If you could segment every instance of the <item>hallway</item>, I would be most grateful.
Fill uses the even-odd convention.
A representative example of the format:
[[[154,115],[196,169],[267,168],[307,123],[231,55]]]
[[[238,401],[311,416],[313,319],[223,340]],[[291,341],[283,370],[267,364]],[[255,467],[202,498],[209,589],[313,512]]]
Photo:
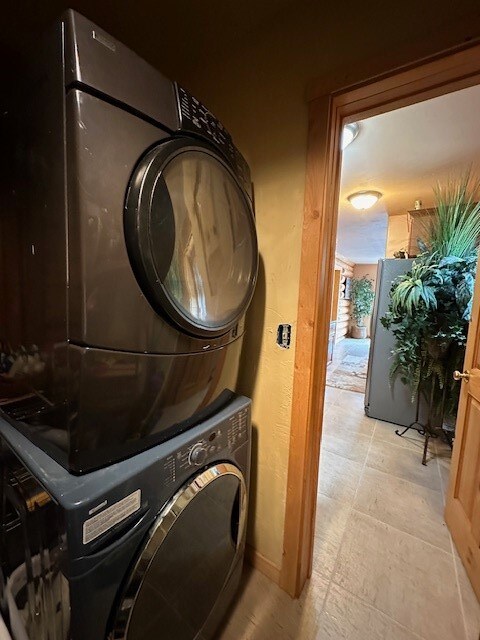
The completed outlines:
[[[242,588],[235,608],[220,640],[478,640],[480,629],[480,609],[462,566],[456,554],[443,518],[443,505],[448,476],[450,450],[437,443],[426,468],[421,465],[421,443],[418,438],[401,439],[394,434],[394,426],[363,416],[363,395],[327,387],[324,431],[322,445],[313,574],[300,599],[294,601],[257,571],[247,567]]]

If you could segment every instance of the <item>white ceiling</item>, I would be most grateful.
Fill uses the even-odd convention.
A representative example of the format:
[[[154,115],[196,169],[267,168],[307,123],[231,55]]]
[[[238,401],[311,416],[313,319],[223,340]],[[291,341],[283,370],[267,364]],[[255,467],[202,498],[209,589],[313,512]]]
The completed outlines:
[[[359,264],[372,263],[385,256],[388,216],[403,213],[414,208],[414,201],[420,199],[426,207],[434,204],[432,188],[438,180],[445,180],[460,173],[472,165],[480,172],[480,86],[476,86],[361,121],[359,135],[344,151],[342,161],[337,252]],[[355,210],[347,200],[347,196],[354,192],[373,188],[384,195],[373,208],[364,212]]]

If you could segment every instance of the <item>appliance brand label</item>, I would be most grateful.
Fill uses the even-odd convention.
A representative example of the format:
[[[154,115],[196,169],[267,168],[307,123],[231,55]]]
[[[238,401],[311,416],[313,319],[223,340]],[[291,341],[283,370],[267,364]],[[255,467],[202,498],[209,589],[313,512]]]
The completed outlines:
[[[83,525],[83,544],[88,544],[109,530],[132,514],[139,510],[141,503],[141,490],[139,489],[91,518],[87,519]]]

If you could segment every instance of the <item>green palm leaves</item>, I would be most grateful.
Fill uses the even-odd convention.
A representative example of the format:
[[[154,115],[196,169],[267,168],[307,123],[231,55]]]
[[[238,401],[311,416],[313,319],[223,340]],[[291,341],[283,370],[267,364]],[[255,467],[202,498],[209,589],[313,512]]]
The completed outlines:
[[[467,171],[458,181],[451,180],[445,185],[438,184],[434,189],[436,204],[436,215],[429,229],[429,240],[428,244],[430,252],[443,257],[452,256],[460,258],[470,256],[477,248],[480,235],[480,181],[472,178],[471,171]]]
[[[413,315],[415,311],[421,305],[426,308],[437,309],[436,287],[439,277],[434,266],[414,263],[411,271],[399,279],[398,283],[391,292],[391,301],[392,311],[396,314],[400,314],[404,312],[409,315]]]
[[[433,405],[450,415],[455,415],[458,402],[459,384],[452,382],[452,370],[462,368],[469,320],[470,320],[480,232],[480,182],[473,180],[469,170],[457,181],[451,180],[445,185],[438,184],[434,190],[436,200],[435,217],[425,231],[425,240],[418,245],[423,252],[413,263],[411,271],[397,279],[392,286],[389,310],[381,320],[385,327],[391,329],[396,339],[391,370],[392,380],[398,376],[411,388],[413,401],[420,392],[427,398],[433,398]]]

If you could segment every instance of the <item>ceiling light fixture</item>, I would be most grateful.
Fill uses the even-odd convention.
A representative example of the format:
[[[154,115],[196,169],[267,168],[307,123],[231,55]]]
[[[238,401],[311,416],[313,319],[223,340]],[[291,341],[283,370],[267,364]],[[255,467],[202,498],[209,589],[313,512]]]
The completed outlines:
[[[354,193],[350,195],[347,199],[351,203],[353,207],[359,210],[365,210],[371,208],[382,196],[381,192],[376,191],[372,191],[363,191]]]
[[[358,135],[360,128],[358,123],[354,122],[344,126],[342,133],[341,142],[341,149],[344,150]]]

